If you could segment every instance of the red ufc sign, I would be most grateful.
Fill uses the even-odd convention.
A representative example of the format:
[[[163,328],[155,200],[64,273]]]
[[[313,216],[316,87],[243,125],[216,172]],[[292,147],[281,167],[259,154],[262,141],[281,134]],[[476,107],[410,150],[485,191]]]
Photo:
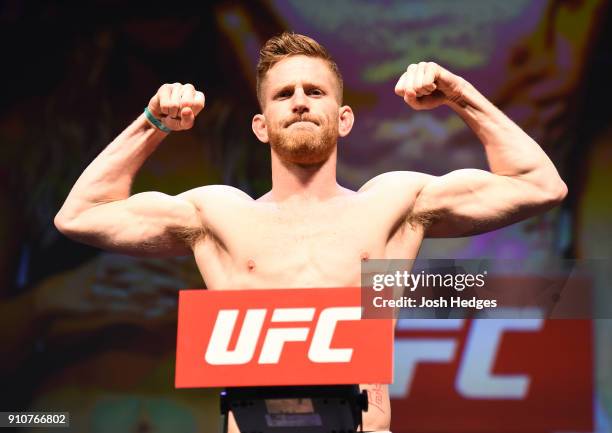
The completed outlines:
[[[392,430],[399,433],[418,432],[472,432],[543,433],[561,431],[593,431],[593,381],[592,326],[589,320],[549,320],[529,318],[525,319],[479,319],[475,320],[447,319],[400,320],[396,327],[394,383],[389,388],[392,401]]]
[[[391,320],[361,320],[360,288],[337,289],[290,289],[223,291],[185,290],[180,292],[175,385],[181,387],[256,386],[373,383],[390,383],[392,379],[392,366],[393,332]]]

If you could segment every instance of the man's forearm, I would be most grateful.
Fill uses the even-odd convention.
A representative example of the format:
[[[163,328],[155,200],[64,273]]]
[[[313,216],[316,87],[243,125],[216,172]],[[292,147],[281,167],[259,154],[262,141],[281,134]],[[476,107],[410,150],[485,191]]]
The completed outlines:
[[[84,171],[73,187],[57,218],[74,218],[81,212],[99,204],[128,198],[134,177],[147,158],[152,153],[167,134],[152,126],[142,114],[104,149]]]
[[[465,82],[460,98],[448,104],[470,127],[478,137],[484,146],[491,171],[496,174],[513,177],[518,177],[541,184],[540,186],[553,188],[562,182],[553,163],[539,145],[515,123],[489,101],[469,83]]]

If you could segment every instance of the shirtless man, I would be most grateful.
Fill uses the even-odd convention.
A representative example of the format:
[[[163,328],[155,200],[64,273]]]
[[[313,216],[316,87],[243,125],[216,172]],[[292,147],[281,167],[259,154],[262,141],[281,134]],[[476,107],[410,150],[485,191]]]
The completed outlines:
[[[355,192],[341,186],[336,181],[337,139],[350,133],[354,119],[351,107],[342,104],[343,83],[338,68],[325,49],[310,38],[292,33],[270,39],[262,49],[257,70],[257,94],[263,113],[254,115],[251,128],[259,140],[270,145],[272,166],[272,190],[256,200],[235,188],[218,185],[203,186],[172,197],[156,191],[130,195],[131,183],[142,164],[168,134],[160,129],[176,131],[189,129],[204,106],[204,95],[189,84],[164,84],[147,105],[152,121],[144,114],[122,132],[83,172],[54,221],[58,229],[69,237],[108,250],[139,256],[167,256],[193,254],[209,290],[302,287],[339,287],[360,285],[360,261],[370,258],[415,259],[423,238],[466,236],[493,230],[550,209],[564,199],[567,189],[554,166],[539,145],[462,78],[429,61],[410,65],[399,79],[394,92],[415,110],[431,109],[446,103],[465,121],[482,141],[491,170],[461,169],[439,177],[410,171],[387,172],[372,179]],[[390,405],[386,386],[364,385],[384,394],[384,405],[364,413],[364,431],[385,431],[390,427]],[[230,423],[230,431],[237,432],[236,424]]]

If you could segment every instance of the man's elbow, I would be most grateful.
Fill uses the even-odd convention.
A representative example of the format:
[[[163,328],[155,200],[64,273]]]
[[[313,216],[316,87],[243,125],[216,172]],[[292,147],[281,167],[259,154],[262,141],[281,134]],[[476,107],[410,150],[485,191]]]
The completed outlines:
[[[568,193],[568,188],[564,181],[560,179],[559,182],[560,182],[558,194],[558,201],[559,203],[565,199]]]
[[[80,230],[78,226],[78,223],[75,217],[70,217],[61,211],[56,214],[54,218],[54,224],[58,231],[66,236],[70,238],[74,238],[79,234]]]
[[[98,246],[100,238],[99,230],[93,228],[92,223],[87,223],[80,217],[73,217],[64,215],[60,212],[54,217],[54,224],[58,231],[73,241],[93,246]]]
[[[568,193],[568,189],[566,184],[562,179],[558,178],[557,180],[546,186],[546,188],[543,188],[543,194],[542,201],[545,206],[551,208],[560,204],[566,197]]]
[[[54,224],[57,230],[63,234],[68,235],[68,234],[71,230],[71,228],[70,219],[68,218],[60,211],[55,215],[54,220]]]

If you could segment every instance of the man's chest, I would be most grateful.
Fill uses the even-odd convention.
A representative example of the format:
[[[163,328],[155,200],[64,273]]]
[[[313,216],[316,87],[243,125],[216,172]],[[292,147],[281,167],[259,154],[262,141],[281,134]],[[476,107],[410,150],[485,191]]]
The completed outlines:
[[[375,215],[337,208],[330,211],[318,211],[283,213],[254,213],[242,223],[238,223],[240,215],[228,215],[225,226],[234,228],[221,231],[217,236],[212,236],[196,249],[196,259],[209,287],[231,287],[235,288],[256,287],[298,287],[359,285],[361,265],[363,261],[375,258],[386,258],[389,245],[397,243],[391,235],[392,224]],[[404,258],[410,257],[410,244],[419,241],[414,235],[406,232],[407,236],[400,235]]]
[[[380,226],[371,225],[372,221],[346,209],[312,210],[301,212],[255,212],[242,224],[234,224],[235,229],[221,231],[218,236],[210,238],[196,250],[196,257],[209,285],[212,278],[217,282],[231,280],[234,286],[269,287],[281,286],[302,287],[317,285],[331,286],[359,284],[361,262],[370,258],[384,256],[385,236]],[[238,219],[239,215],[233,215],[225,222],[231,222],[232,218]],[[219,272],[232,277],[219,277]],[[202,258],[209,256],[207,262]],[[211,271],[216,271],[215,275],[211,275]]]
[[[381,254],[385,246],[384,237],[374,228],[370,228],[365,220],[348,218],[344,215],[325,215],[300,218],[254,219],[250,227],[230,233],[227,237],[227,252],[238,263],[253,260],[261,266],[298,268],[308,266],[323,269],[329,267],[345,267],[351,263],[358,267],[361,259]]]

